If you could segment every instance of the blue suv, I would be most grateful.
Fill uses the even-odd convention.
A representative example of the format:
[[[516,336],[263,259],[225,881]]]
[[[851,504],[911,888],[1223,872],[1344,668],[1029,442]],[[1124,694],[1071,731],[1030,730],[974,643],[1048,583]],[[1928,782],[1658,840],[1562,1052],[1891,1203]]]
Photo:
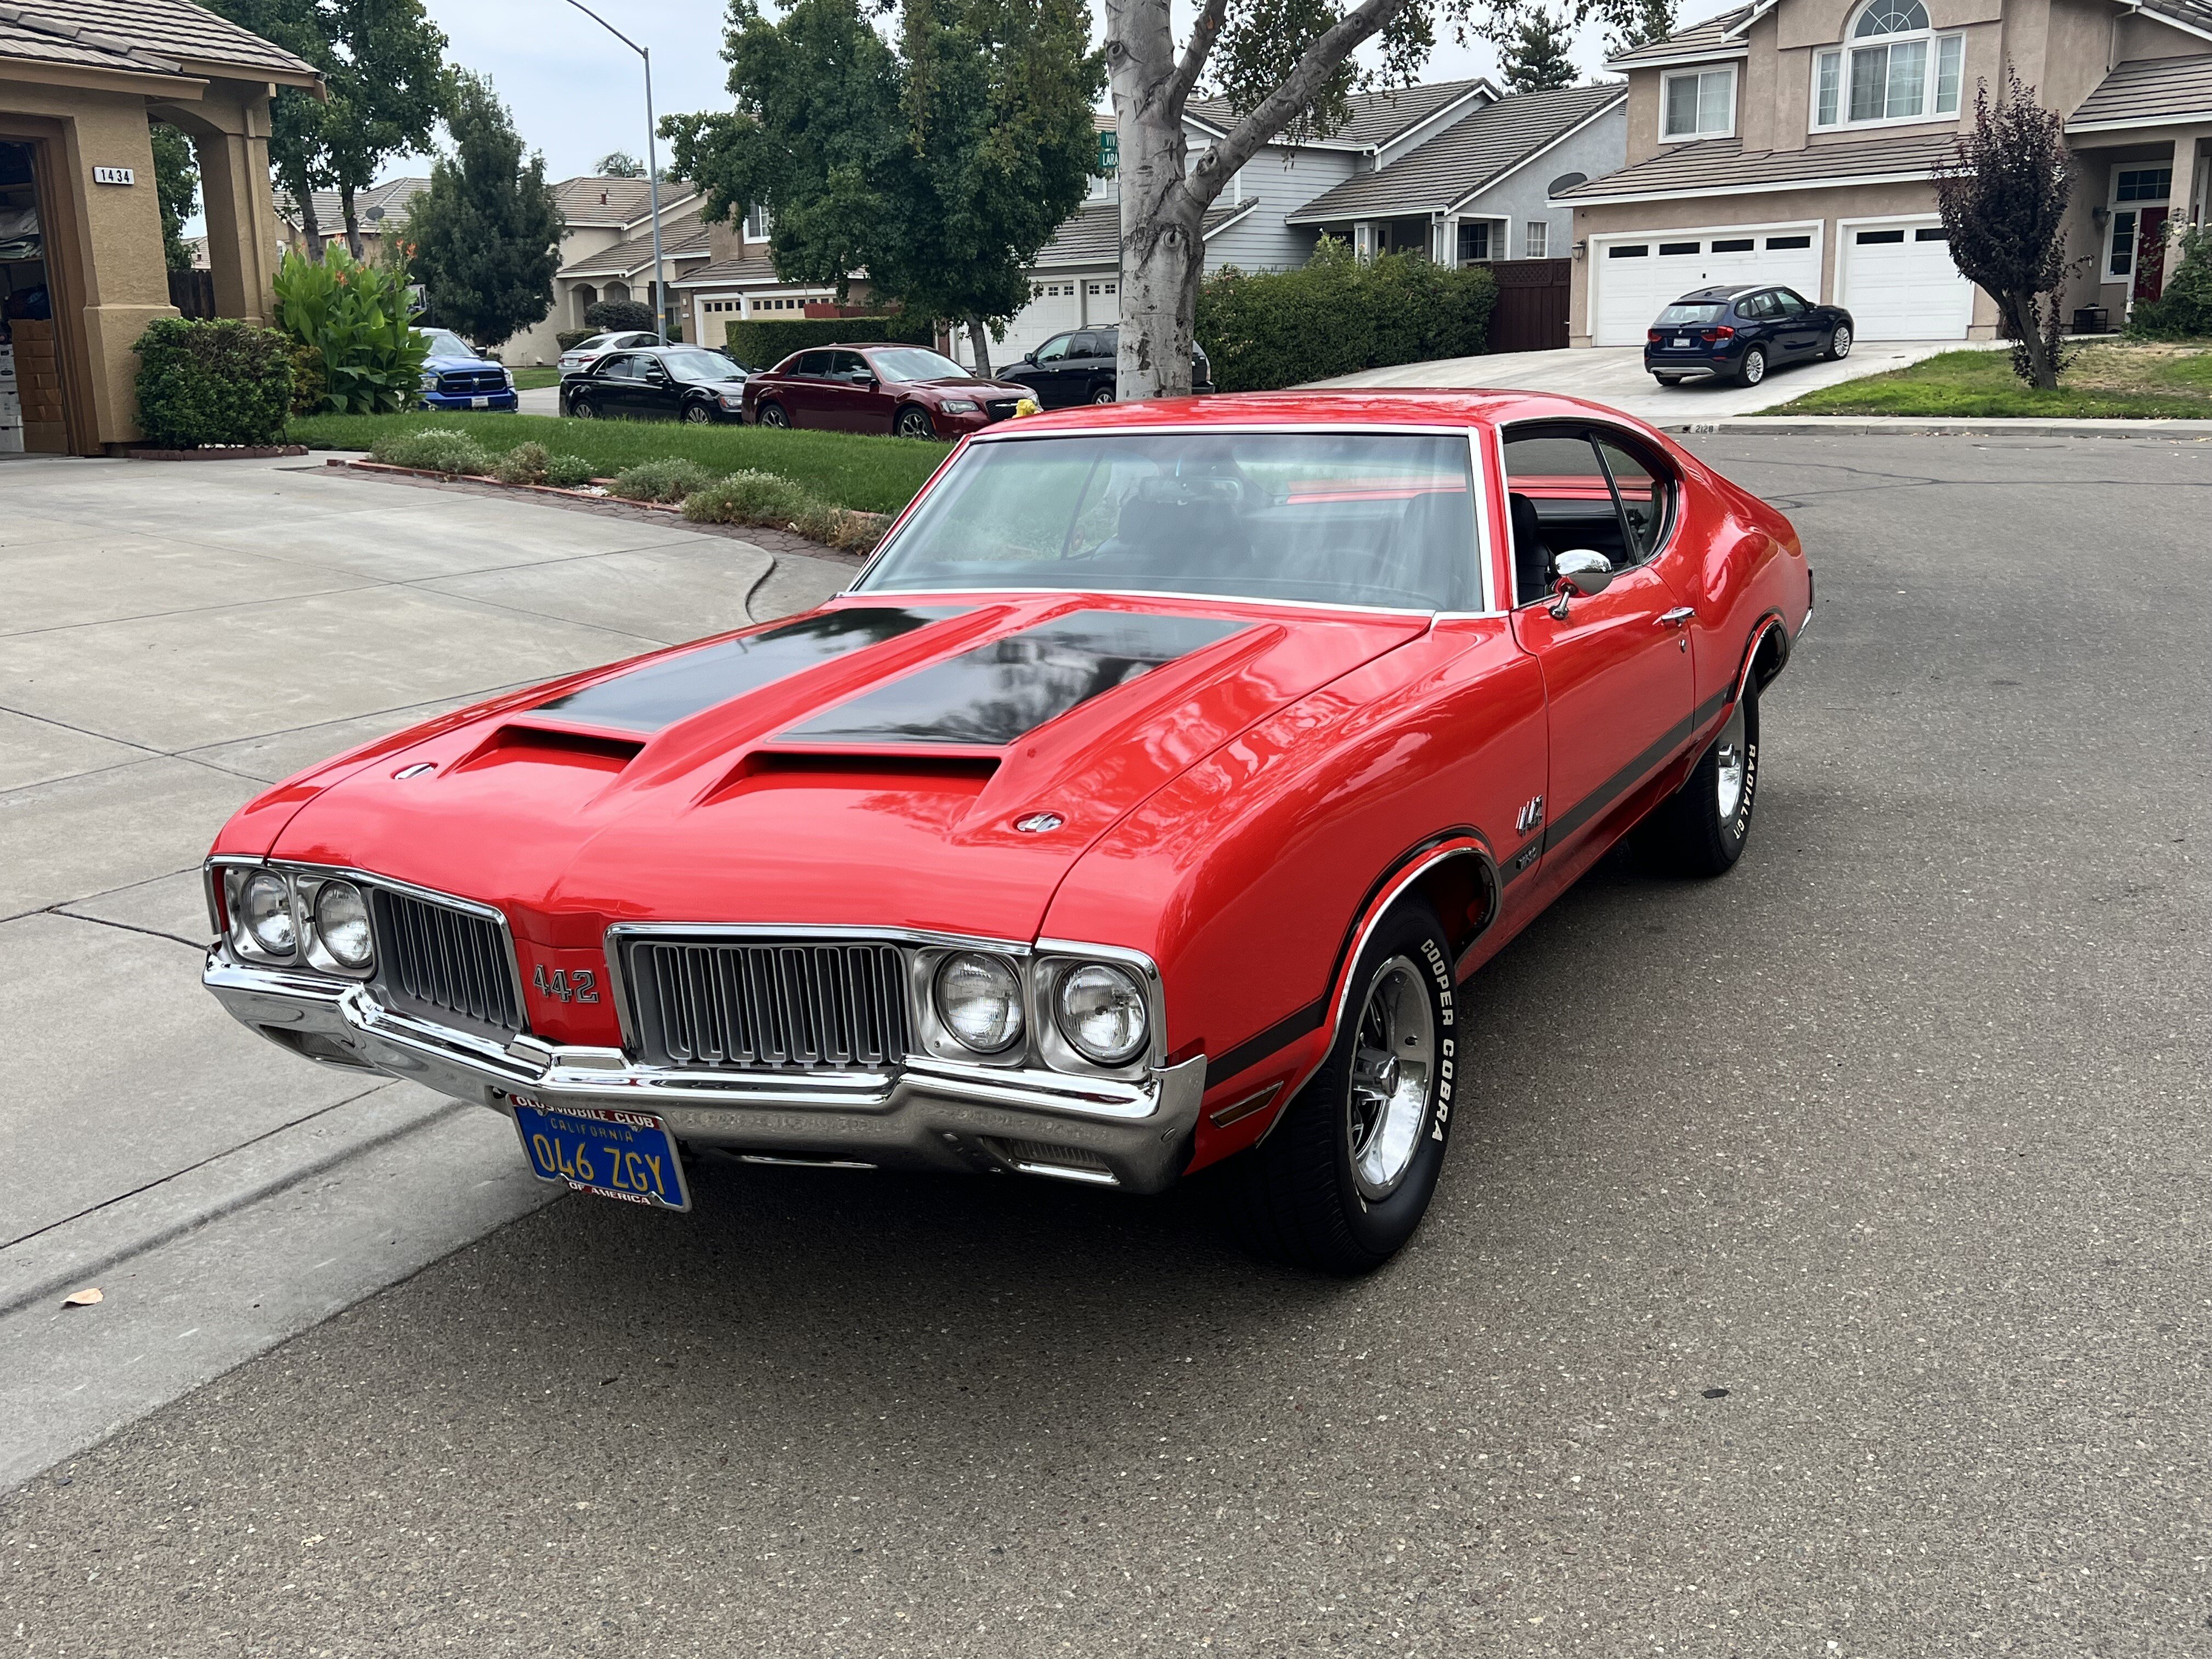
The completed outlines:
[[[1854,335],[1850,313],[1841,307],[1814,304],[1785,286],[1707,287],[1687,294],[1666,307],[1647,333],[1643,364],[1661,386],[1674,386],[1686,380],[1731,378],[1750,386],[1762,383],[1769,368],[1785,362],[1820,357],[1839,359],[1849,356]]]
[[[497,362],[483,357],[475,348],[448,330],[432,328],[415,331],[428,342],[428,355],[422,374],[419,395],[424,406],[435,410],[488,410],[515,411],[520,403],[511,373]]]

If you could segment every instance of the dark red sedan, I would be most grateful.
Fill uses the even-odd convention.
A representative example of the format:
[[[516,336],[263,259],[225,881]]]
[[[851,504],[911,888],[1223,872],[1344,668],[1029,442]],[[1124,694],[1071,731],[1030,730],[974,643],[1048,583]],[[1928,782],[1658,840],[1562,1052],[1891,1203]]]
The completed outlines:
[[[1031,393],[1026,386],[976,377],[952,359],[927,348],[908,344],[858,343],[800,351],[748,381],[744,398],[744,418],[757,424],[884,434],[915,438],[954,439],[1011,416]]]

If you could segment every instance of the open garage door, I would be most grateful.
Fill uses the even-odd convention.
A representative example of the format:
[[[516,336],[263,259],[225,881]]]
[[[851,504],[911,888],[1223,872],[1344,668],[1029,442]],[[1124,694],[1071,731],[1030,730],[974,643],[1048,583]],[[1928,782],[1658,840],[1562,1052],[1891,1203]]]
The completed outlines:
[[[1863,341],[1965,339],[1972,319],[1974,288],[1955,268],[1940,220],[1932,218],[1905,223],[1842,226],[1837,302],[1851,312],[1857,337]]]
[[[1746,232],[1725,228],[1672,231],[1649,235],[1592,239],[1589,279],[1594,286],[1590,308],[1594,343],[1601,346],[1641,345],[1658,312],[1683,294],[1705,286],[1774,283],[1791,287],[1809,300],[1820,300],[1820,258],[1817,224]]]

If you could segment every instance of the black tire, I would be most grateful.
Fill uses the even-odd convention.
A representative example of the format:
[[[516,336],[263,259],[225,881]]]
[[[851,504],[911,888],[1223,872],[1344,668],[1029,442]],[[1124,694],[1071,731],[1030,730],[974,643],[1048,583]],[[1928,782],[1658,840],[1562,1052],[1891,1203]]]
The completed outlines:
[[[899,410],[895,421],[894,433],[902,438],[934,440],[937,436],[932,419],[927,410],[918,405],[908,405]]]
[[[1693,878],[1717,877],[1733,867],[1747,844],[1754,816],[1758,770],[1759,708],[1756,689],[1747,683],[1727,723],[1694,766],[1686,783],[1653,811],[1639,831],[1639,839],[1653,860],[1668,872]],[[1740,767],[1740,783],[1731,790],[1727,781],[1730,766]]]
[[[1431,1200],[1447,1149],[1455,1075],[1457,998],[1449,942],[1433,909],[1411,900],[1397,906],[1378,926],[1355,963],[1342,1024],[1328,1058],[1258,1146],[1237,1160],[1238,1195],[1235,1212],[1243,1237],[1254,1253],[1309,1269],[1347,1276],[1365,1273],[1382,1265],[1411,1238]],[[1370,1018],[1371,996],[1425,999],[1427,1025],[1425,1094],[1418,1103],[1395,1041],[1383,1116],[1363,1117],[1376,1104],[1378,1072],[1361,1057],[1378,1051],[1360,1040],[1378,1033]],[[1413,1139],[1393,1179],[1389,1149],[1407,1143],[1382,1133],[1386,1122]]]
[[[1115,386],[1111,384],[1103,384],[1093,388],[1088,401],[1095,405],[1113,404],[1116,400]]]
[[[696,399],[684,405],[682,418],[687,424],[712,424],[716,419],[715,410],[705,402]]]
[[[572,417],[581,419],[593,419],[598,417],[598,411],[590,399],[579,396],[572,400],[568,412]]]
[[[1840,360],[1849,356],[1853,343],[1853,332],[1850,325],[1838,324],[1832,331],[1825,355],[1829,360]]]
[[[1754,386],[1763,383],[1767,373],[1768,366],[1766,356],[1762,347],[1753,346],[1747,350],[1737,371],[1737,377],[1743,385]]]
[[[756,413],[756,422],[760,426],[775,428],[788,428],[791,423],[787,413],[779,403],[765,400],[758,404]]]

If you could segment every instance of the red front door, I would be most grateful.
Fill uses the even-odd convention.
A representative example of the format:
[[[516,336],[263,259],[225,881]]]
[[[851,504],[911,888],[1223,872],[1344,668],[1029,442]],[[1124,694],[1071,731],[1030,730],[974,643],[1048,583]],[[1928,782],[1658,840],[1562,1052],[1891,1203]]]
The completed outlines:
[[[2137,301],[2156,301],[2162,293],[2166,237],[2170,210],[2166,206],[2146,206],[2139,213],[2132,297]]]

